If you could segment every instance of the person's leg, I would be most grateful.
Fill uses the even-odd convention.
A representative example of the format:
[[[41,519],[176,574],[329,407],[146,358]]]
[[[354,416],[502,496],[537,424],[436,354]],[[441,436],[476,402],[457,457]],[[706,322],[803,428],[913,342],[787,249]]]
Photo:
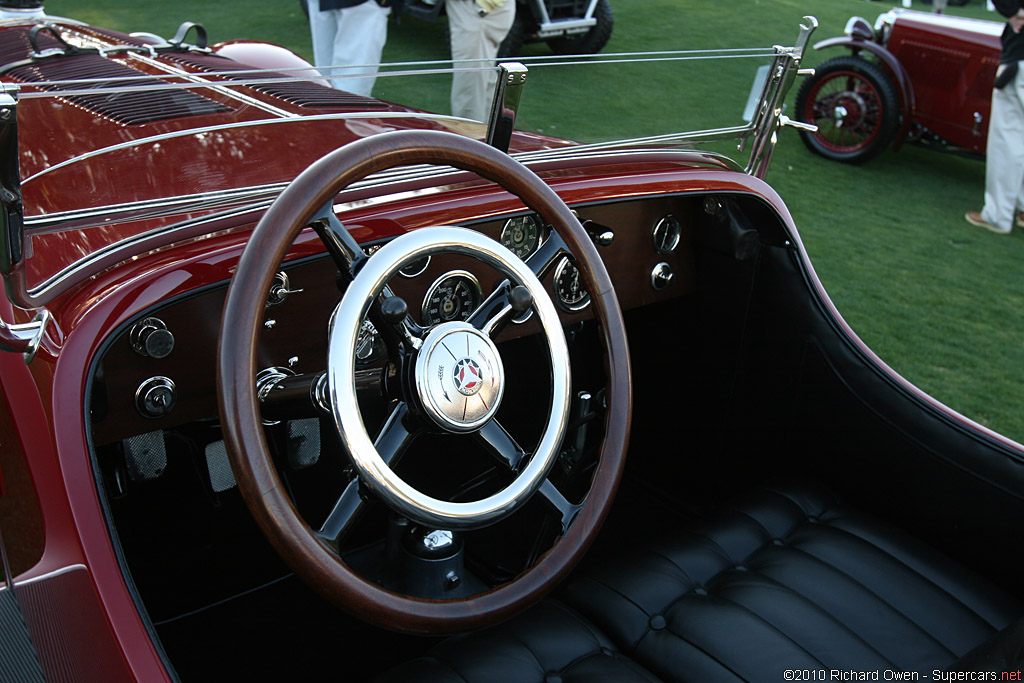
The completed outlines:
[[[501,7],[481,17],[476,4],[470,0],[450,0],[445,4],[448,15],[453,60],[495,59],[499,45],[511,28],[515,15],[515,0],[509,0]],[[493,95],[497,75],[491,62],[472,62],[460,65],[456,63],[455,68],[477,69],[453,74],[451,105],[453,115],[480,121],[486,120]]]
[[[333,41],[332,63],[336,65],[355,65],[350,69],[334,69],[332,75],[368,74],[369,78],[346,78],[333,80],[332,85],[336,88],[364,96],[370,96],[375,81],[387,35],[387,25],[390,9],[380,7],[375,0],[368,0],[358,6],[335,11],[340,12]]]
[[[1024,207],[1024,134],[1024,68],[1018,72],[1014,81],[1000,90],[993,90],[991,118],[986,151],[986,181],[985,204],[981,214],[985,222],[1001,230],[1008,231],[1013,227],[1016,207]]]
[[[339,10],[319,11],[319,0],[308,0],[309,20],[314,58],[314,65],[318,67],[326,67],[332,65],[333,61],[334,44],[337,32],[337,23],[339,16]],[[328,76],[332,74],[322,71],[323,75]]]

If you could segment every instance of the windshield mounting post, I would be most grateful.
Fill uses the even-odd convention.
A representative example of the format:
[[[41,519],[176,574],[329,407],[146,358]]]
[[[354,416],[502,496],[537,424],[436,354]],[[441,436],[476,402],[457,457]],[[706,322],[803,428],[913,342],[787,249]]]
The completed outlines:
[[[519,106],[528,71],[527,67],[517,62],[506,62],[498,65],[499,74],[495,89],[489,116],[486,143],[504,152],[508,152]]]
[[[795,47],[774,46],[776,56],[772,63],[750,129],[754,132],[750,158],[745,170],[749,174],[763,179],[771,160],[777,140],[777,131],[780,126],[790,126],[804,129],[817,128],[811,124],[806,124],[782,115],[783,102],[797,75],[807,75],[806,71],[798,70],[811,35],[818,26],[817,18],[805,15]],[[739,150],[743,149],[745,138],[740,143]]]

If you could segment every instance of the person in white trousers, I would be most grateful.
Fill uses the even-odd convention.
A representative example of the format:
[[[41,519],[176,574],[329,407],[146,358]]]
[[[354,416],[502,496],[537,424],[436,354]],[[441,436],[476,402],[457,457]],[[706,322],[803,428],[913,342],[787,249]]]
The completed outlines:
[[[387,34],[387,25],[390,8],[382,6],[375,0],[307,0],[314,55],[314,63],[330,81],[333,87],[364,96],[370,96],[378,71]],[[367,78],[331,78],[350,74],[367,74]],[[352,68],[326,68],[339,66]]]
[[[966,220],[973,225],[1001,234],[1010,234],[1015,222],[1018,227],[1024,227],[1024,69],[1022,63],[1024,56],[1024,0],[994,0],[997,10],[1008,18],[1002,37],[1003,55],[996,77],[996,87],[993,92],[986,152],[985,204],[981,212],[970,211],[965,214]]]
[[[446,4],[451,40],[451,50],[455,69],[468,69],[453,73],[451,96],[451,106],[453,115],[484,122],[488,115],[498,75],[493,62],[467,62],[459,64],[459,60],[495,60],[499,47],[511,28],[515,17],[515,0],[447,0]]]

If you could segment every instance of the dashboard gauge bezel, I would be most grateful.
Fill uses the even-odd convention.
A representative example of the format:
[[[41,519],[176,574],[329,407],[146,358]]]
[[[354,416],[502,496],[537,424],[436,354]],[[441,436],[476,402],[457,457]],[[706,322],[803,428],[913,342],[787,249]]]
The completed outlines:
[[[519,258],[525,262],[528,258],[538,251],[547,239],[547,233],[546,226],[539,216],[531,213],[512,217],[507,219],[503,225],[499,233],[498,242],[511,251]],[[515,221],[526,219],[536,228],[537,238],[536,244],[531,248],[529,252],[522,256],[517,253],[513,246],[506,244],[507,231],[512,227]]]
[[[425,257],[412,262],[398,270],[398,274],[406,278],[414,278],[426,271],[430,264],[432,256],[428,255]],[[422,266],[412,270],[411,269],[422,262]]]
[[[464,279],[472,285],[472,289],[475,300],[473,305],[467,313],[467,317],[483,300],[483,290],[476,276],[467,270],[457,269],[442,274],[435,280],[427,290],[421,303],[420,316],[421,324],[425,327],[430,327],[437,324],[465,319],[461,318],[454,318],[450,320],[443,320],[431,321],[428,315],[430,301],[437,293],[440,287],[446,280],[457,277]]]
[[[652,239],[652,243],[655,251],[660,254],[670,254],[674,252],[680,243],[682,235],[682,222],[672,213],[661,216],[651,229]],[[659,238],[659,232],[662,228],[662,226],[666,226],[668,239],[667,240]]]
[[[560,284],[561,279],[567,272],[568,267],[577,271],[579,270],[568,256],[564,256],[557,265],[554,271],[552,285],[555,303],[564,311],[573,313],[581,311],[588,307],[591,303],[592,298],[589,292],[581,283],[581,288],[585,295],[579,302],[571,303],[565,300],[562,295]]]

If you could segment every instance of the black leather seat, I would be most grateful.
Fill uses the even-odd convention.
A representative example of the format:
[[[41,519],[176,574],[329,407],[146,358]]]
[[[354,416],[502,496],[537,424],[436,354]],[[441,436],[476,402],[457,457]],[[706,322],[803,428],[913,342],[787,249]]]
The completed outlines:
[[[481,633],[446,641],[429,657],[409,662],[384,680],[450,681],[639,680],[694,681],[779,681],[787,669],[928,672],[953,668],[970,651],[975,659],[990,640],[1003,643],[1024,610],[1019,602],[913,538],[846,507],[820,486],[767,489],[695,529],[594,564],[570,585],[563,596],[572,609],[550,601],[505,624]]]

